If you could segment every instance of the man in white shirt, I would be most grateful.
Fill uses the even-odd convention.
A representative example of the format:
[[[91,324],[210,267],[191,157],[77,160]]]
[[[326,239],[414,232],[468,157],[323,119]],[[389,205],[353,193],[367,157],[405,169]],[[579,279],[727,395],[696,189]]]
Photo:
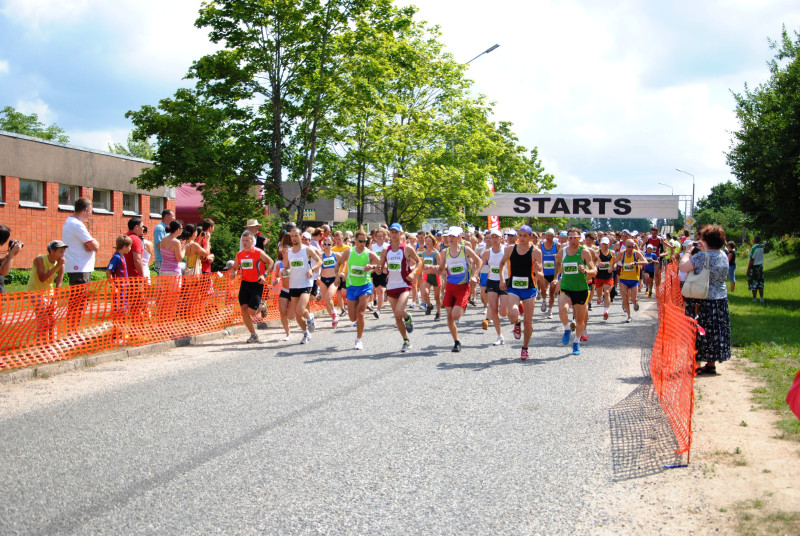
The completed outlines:
[[[85,223],[92,213],[92,200],[82,197],[75,202],[73,215],[67,218],[62,230],[62,241],[68,246],[64,256],[65,262],[65,268],[70,286],[87,285],[91,280],[91,274],[94,269],[95,261],[95,254],[99,249],[99,242],[90,235]],[[68,307],[68,318],[71,329],[79,322],[85,306],[87,294],[85,291],[71,292]]]

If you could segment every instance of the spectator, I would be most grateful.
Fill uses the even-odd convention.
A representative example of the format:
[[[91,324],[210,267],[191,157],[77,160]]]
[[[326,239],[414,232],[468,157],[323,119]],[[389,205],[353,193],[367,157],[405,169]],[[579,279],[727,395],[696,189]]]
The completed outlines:
[[[181,269],[179,264],[185,256],[185,247],[178,237],[183,229],[182,221],[172,220],[167,229],[167,234],[156,249],[161,251],[162,259],[162,268],[159,274],[163,276],[181,276]]]
[[[126,235],[130,237],[132,241],[131,247],[125,255],[125,260],[128,271],[128,277],[142,277],[144,274],[142,259],[144,250],[143,246],[142,237],[143,226],[141,218],[135,217],[128,220],[128,231]]]
[[[259,229],[260,225],[256,219],[249,219],[246,223],[246,228],[240,238],[240,246],[239,251],[244,250],[244,247],[242,237],[244,237],[244,232],[248,231],[255,236],[255,243],[254,247],[263,251],[268,244],[268,240],[262,234]]]
[[[107,269],[107,279],[117,279],[129,277],[128,267],[126,257],[132,248],[133,241],[130,235],[119,235],[116,240],[115,252],[109,262]]]
[[[31,273],[26,287],[27,291],[45,291],[60,287],[63,281],[65,260],[65,252],[68,247],[65,243],[59,240],[54,240],[47,245],[47,254],[38,256],[33,260]],[[55,322],[54,317],[55,301],[51,293],[39,292],[32,295],[32,299],[36,317],[36,341],[40,344],[54,340]]]
[[[130,235],[119,235],[116,239],[115,252],[109,262],[107,269],[107,279],[112,286],[113,294],[113,304],[112,321],[115,341],[120,336],[124,337],[124,330],[121,325],[124,320],[127,307],[127,299],[126,292],[129,274],[126,259],[132,248],[133,240]]]
[[[70,292],[67,313],[70,329],[74,328],[82,317],[88,295],[88,289],[84,286],[91,281],[91,274],[95,265],[95,254],[99,249],[100,245],[98,241],[92,237],[86,226],[92,212],[92,201],[82,196],[75,201],[73,214],[66,220],[62,230],[62,240],[68,247],[65,253],[65,269],[70,287],[75,287]]]
[[[764,279],[763,275],[764,253],[764,247],[761,243],[761,236],[755,236],[755,242],[750,251],[749,256],[749,260],[746,274],[748,279],[748,288],[752,293],[752,302],[755,302],[757,293],[760,293],[760,302],[764,304]]]
[[[155,252],[155,257],[154,270],[160,275],[161,269],[162,259],[160,247],[159,248],[161,242],[167,234],[167,229],[170,224],[175,218],[174,212],[168,209],[163,211],[162,212],[162,221],[158,224],[156,226],[153,233],[153,241]]]
[[[143,244],[142,263],[143,275],[148,281],[150,277],[150,265],[154,260],[154,244],[149,240],[146,237],[148,233],[148,226],[142,226],[142,235],[141,237]]]
[[[8,242],[8,252],[0,258],[0,294],[5,293],[4,282],[4,277],[8,275],[12,266],[14,257],[20,252],[24,245],[24,244],[15,240],[9,241],[11,231],[6,225],[0,225],[0,247]]]
[[[211,254],[211,242],[210,240],[214,230],[215,222],[210,219],[205,219],[200,225],[201,232],[197,242],[202,249],[208,253],[206,257],[202,259],[201,266],[202,273],[211,273],[211,265],[215,258],[213,254]]]
[[[716,374],[716,363],[728,360],[731,356],[731,336],[727,294],[725,282],[728,274],[728,257],[721,251],[725,243],[725,234],[723,229],[715,224],[703,228],[700,234],[700,240],[697,244],[700,251],[696,253],[684,252],[680,260],[679,268],[683,272],[687,273],[693,270],[697,273],[704,268],[707,260],[709,267],[709,287],[707,299],[685,298],[686,314],[695,318],[705,331],[705,336],[696,335],[695,347],[697,351],[696,362],[705,361],[706,365],[696,369],[698,374]]]
[[[729,263],[728,278],[730,285],[730,292],[734,292],[735,288],[736,278],[735,280],[736,258],[737,250],[734,242],[730,240],[727,244],[727,254]]]

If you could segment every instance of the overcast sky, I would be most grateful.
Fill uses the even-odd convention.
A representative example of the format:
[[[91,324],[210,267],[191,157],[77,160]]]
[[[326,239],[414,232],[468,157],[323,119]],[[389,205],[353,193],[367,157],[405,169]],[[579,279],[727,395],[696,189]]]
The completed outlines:
[[[495,119],[511,121],[522,145],[538,148],[546,170],[555,175],[558,194],[670,194],[669,184],[677,195],[691,195],[692,179],[674,168],[695,174],[698,199],[714,185],[732,178],[723,153],[730,147],[730,132],[737,128],[731,91],[741,92],[746,82],[754,86],[768,79],[767,61],[773,56],[766,39],[779,39],[783,23],[792,34],[800,28],[800,3],[795,0],[655,1],[417,0],[418,17],[441,27],[443,41],[456,60],[465,62],[496,43],[501,47],[471,63],[468,74],[475,82],[475,89],[495,102]],[[105,150],[109,142],[124,142],[131,126],[124,113],[174,94],[191,62],[212,50],[204,31],[194,28],[199,0],[0,0],[0,106],[10,105],[63,127],[75,145]]]

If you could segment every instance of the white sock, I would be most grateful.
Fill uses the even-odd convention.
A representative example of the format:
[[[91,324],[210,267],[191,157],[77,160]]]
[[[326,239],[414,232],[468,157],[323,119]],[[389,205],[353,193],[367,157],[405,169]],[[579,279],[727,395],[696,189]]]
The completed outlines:
[[[605,313],[608,313],[609,312],[609,308],[607,307],[605,307],[604,310]]]

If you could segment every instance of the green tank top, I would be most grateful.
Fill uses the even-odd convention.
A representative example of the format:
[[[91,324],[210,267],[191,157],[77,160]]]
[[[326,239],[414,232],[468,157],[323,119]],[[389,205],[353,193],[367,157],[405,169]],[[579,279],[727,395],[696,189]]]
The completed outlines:
[[[367,284],[368,280],[368,272],[365,271],[365,267],[369,264],[369,250],[365,248],[361,254],[357,254],[354,246],[350,251],[349,257],[347,261],[347,274],[346,283],[348,287],[355,286],[362,286]]]
[[[583,263],[581,256],[584,246],[580,246],[576,254],[572,255],[567,255],[565,247],[562,262],[562,271],[561,290],[578,291],[589,290],[585,273],[580,273],[578,267]]]

